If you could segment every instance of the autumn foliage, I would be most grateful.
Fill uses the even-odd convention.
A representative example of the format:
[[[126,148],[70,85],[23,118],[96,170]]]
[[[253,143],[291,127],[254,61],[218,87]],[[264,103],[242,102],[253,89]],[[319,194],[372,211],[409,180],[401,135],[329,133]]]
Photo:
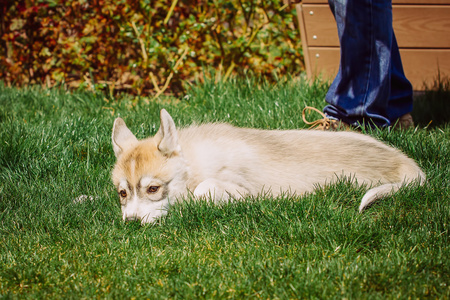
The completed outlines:
[[[242,74],[249,72],[271,79],[286,73],[294,74],[302,71],[303,67],[299,36],[294,22],[295,12],[292,7],[284,6],[282,0],[265,1],[261,0],[234,0],[230,1],[216,0],[129,1],[121,0],[40,0],[11,1],[1,0],[0,79],[9,85],[42,84],[48,86],[63,85],[70,88],[93,87],[111,92],[124,92],[142,95],[158,95],[165,92],[178,93],[183,90],[184,83],[204,79],[206,70],[215,69],[221,80],[225,80],[232,74]]]

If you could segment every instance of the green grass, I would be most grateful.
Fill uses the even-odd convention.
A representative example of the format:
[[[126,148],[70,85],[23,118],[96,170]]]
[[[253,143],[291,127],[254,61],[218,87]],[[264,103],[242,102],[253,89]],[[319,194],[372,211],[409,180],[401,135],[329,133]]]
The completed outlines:
[[[142,226],[136,222],[123,223],[116,193],[109,177],[115,160],[110,141],[111,127],[115,117],[122,116],[140,139],[158,131],[158,109],[166,108],[180,126],[194,122],[223,121],[239,126],[278,129],[305,128],[300,112],[306,104],[322,108],[327,86],[317,82],[310,86],[301,81],[285,80],[274,86],[248,79],[224,84],[207,83],[192,87],[184,98],[160,101],[134,100],[125,96],[113,101],[101,95],[83,92],[68,93],[60,90],[44,90],[37,88],[17,89],[0,86],[0,296],[6,298],[146,298],[155,299],[178,298],[326,298],[375,299],[398,298],[450,298],[450,242],[449,233],[450,211],[450,138],[449,114],[440,119],[439,124],[425,128],[434,112],[422,109],[413,112],[421,124],[417,129],[404,132],[384,130],[366,132],[400,149],[416,160],[428,176],[428,184],[404,189],[359,214],[357,209],[365,188],[355,188],[350,182],[342,181],[335,185],[321,188],[314,194],[299,197],[261,198],[216,205],[202,201],[174,205],[168,215],[155,224]],[[429,102],[437,107],[449,107],[448,92]],[[72,200],[81,195],[92,195],[94,199],[77,204]],[[323,149],[332,155],[334,149]]]

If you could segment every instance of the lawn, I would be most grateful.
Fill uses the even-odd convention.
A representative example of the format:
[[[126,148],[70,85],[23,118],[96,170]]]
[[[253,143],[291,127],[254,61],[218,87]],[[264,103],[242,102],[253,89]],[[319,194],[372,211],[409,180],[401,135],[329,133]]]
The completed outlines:
[[[403,151],[418,162],[429,179],[425,186],[412,186],[376,203],[362,214],[358,213],[359,202],[365,190],[343,180],[332,186],[320,187],[313,195],[251,198],[231,203],[214,204],[204,201],[191,201],[173,206],[168,215],[156,223],[142,226],[137,222],[122,222],[118,195],[111,182],[110,175],[115,159],[110,141],[113,120],[120,115],[139,139],[157,132],[159,124],[158,115],[161,108],[166,108],[180,127],[195,122],[224,121],[238,126],[272,129],[306,128],[300,116],[305,105],[323,108],[327,85],[315,81],[311,86],[301,80],[285,79],[275,86],[250,78],[222,84],[208,82],[190,87],[186,95],[177,99],[168,98],[153,100],[118,96],[115,100],[99,93],[35,88],[15,89],[0,85],[0,298],[113,298],[117,299],[140,298],[160,299],[173,298],[264,298],[375,299],[398,298],[450,298],[450,130],[449,89],[426,93],[418,100],[413,115],[419,123],[416,129],[407,131],[376,130],[365,132]],[[73,201],[81,195],[88,195],[84,201]],[[323,149],[332,155],[334,149]]]

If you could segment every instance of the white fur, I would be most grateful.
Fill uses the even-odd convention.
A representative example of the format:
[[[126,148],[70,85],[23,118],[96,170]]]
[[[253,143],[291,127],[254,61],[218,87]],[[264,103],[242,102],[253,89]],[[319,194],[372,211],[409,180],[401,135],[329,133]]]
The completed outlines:
[[[371,137],[353,132],[331,132],[300,130],[281,131],[238,128],[225,124],[207,124],[189,127],[177,130],[171,117],[166,110],[161,110],[161,130],[153,137],[138,141],[120,118],[115,120],[112,136],[113,147],[117,158],[117,162],[113,172],[113,181],[119,191],[127,190],[127,198],[121,200],[124,219],[136,218],[144,222],[151,222],[156,218],[165,214],[170,201],[176,201],[184,198],[191,191],[195,197],[210,197],[215,200],[221,200],[268,193],[276,196],[284,192],[299,194],[313,191],[316,186],[333,183],[341,176],[351,177],[359,184],[366,184],[374,186],[364,195],[359,210],[361,211],[374,201],[396,191],[401,187],[416,180],[420,183],[424,183],[425,175],[414,161],[399,151]],[[148,187],[153,186],[161,186],[157,193],[149,192]]]

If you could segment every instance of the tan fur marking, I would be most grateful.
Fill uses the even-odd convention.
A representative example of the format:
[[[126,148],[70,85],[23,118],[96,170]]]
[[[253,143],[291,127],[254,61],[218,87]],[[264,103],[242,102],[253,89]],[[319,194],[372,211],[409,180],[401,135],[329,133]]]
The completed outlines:
[[[121,178],[126,178],[131,186],[136,187],[143,176],[149,176],[163,180],[170,180],[170,170],[167,170],[163,167],[167,159],[158,151],[156,141],[151,138],[141,141],[134,147],[125,152],[119,159],[113,172],[113,179],[116,184]]]

